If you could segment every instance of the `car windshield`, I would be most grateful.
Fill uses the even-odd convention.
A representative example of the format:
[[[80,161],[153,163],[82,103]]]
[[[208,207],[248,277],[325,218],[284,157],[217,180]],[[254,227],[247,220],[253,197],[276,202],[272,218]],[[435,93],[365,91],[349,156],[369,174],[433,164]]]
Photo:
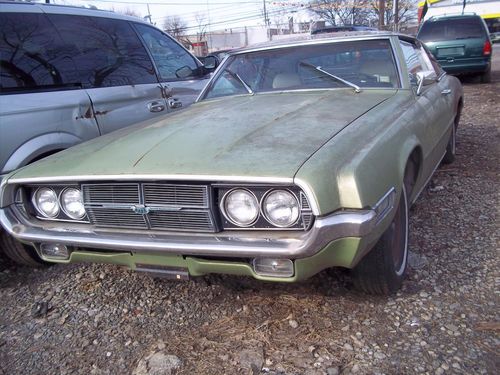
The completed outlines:
[[[423,24],[421,29],[418,34],[418,39],[425,42],[466,39],[477,38],[483,38],[485,34],[484,28],[479,19],[474,17],[475,18],[460,18],[448,19],[433,21],[428,21]]]
[[[399,86],[398,76],[389,40],[385,39],[372,40],[346,41],[295,46],[240,53],[229,57],[219,73],[209,85],[203,99],[235,95],[249,94],[274,91],[340,88],[371,88],[393,88]]]

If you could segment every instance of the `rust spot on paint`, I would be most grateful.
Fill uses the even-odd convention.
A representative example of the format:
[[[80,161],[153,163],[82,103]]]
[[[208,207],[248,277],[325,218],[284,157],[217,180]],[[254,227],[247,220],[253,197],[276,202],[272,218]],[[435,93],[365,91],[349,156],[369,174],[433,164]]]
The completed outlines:
[[[91,119],[93,116],[92,110],[90,106],[89,106],[87,110],[84,115],[80,116],[78,116],[75,118],[76,120],[81,119]]]

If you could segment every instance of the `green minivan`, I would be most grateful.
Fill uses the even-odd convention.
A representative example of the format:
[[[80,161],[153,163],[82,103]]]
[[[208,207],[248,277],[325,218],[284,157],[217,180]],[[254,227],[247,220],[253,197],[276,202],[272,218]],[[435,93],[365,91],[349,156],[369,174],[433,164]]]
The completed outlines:
[[[446,72],[457,75],[466,74],[475,74],[480,76],[481,82],[486,83],[491,81],[491,64],[492,46],[488,30],[486,24],[480,16],[473,14],[465,14],[463,15],[448,15],[431,17],[423,23],[418,33],[417,38],[421,40],[435,57]]]

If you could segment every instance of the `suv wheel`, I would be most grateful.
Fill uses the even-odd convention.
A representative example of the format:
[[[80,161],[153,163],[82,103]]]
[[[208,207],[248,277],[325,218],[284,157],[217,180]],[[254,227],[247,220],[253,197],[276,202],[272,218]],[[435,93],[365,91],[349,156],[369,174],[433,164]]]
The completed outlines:
[[[372,249],[361,261],[353,271],[354,284],[357,289],[369,294],[388,295],[400,288],[404,277],[407,266],[408,252],[408,236],[409,228],[408,213],[409,209],[405,186],[403,186],[396,213],[390,225]]]
[[[480,75],[480,79],[481,83],[490,83],[491,81],[491,68],[489,68],[486,72]]]
[[[13,237],[6,232],[0,229],[0,248],[8,258],[18,264],[26,266],[35,267],[47,266],[50,263],[45,262],[41,259],[40,259],[35,250],[32,246],[26,245],[18,241]]]

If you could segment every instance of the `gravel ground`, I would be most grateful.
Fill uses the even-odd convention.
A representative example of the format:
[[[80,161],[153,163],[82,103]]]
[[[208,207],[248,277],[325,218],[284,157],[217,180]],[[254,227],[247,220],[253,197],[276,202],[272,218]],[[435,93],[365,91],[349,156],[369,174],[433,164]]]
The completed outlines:
[[[498,374],[500,321],[498,306],[499,275],[498,244],[500,109],[500,51],[497,47],[493,84],[481,85],[471,80],[464,81],[465,106],[457,141],[457,159],[454,164],[438,169],[431,183],[411,211],[411,253],[409,274],[400,293],[388,298],[366,296],[352,291],[348,274],[339,270],[324,272],[305,282],[294,285],[263,283],[245,278],[215,276],[184,282],[158,280],[113,266],[97,265],[54,266],[43,271],[17,267],[0,258],[0,374],[35,374],[234,374],[396,374],[429,373]]]

